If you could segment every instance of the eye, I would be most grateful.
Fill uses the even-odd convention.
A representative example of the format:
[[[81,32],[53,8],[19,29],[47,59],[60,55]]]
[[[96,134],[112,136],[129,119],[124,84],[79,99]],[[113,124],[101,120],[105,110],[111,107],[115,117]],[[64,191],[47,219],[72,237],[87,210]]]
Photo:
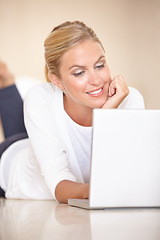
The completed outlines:
[[[97,64],[95,67],[95,68],[100,69],[104,67],[104,63],[102,64]]]
[[[81,71],[73,73],[74,76],[77,77],[82,76],[84,72],[85,71]]]

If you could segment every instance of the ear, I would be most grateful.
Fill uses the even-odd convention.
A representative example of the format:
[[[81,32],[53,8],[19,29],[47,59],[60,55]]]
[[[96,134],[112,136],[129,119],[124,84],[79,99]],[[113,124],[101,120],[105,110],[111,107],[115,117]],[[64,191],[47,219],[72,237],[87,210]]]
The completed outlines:
[[[52,83],[58,87],[62,90],[64,90],[64,88],[61,81],[56,75],[52,73],[48,73],[48,77]]]

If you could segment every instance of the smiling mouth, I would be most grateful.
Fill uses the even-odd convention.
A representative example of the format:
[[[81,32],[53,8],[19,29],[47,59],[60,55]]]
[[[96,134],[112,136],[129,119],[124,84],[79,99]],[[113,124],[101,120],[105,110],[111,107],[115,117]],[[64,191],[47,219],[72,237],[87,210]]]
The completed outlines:
[[[103,87],[97,90],[88,92],[87,93],[87,94],[92,95],[97,95],[101,93],[103,89]]]

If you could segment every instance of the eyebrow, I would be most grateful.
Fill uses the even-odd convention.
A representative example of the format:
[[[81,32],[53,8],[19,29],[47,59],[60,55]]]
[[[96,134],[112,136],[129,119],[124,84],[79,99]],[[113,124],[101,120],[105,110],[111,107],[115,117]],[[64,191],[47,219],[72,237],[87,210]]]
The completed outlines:
[[[84,68],[86,66],[80,65],[73,65],[70,67],[69,67],[68,71],[69,70],[76,67],[79,68]],[[96,64],[103,58],[105,58],[104,54],[103,56],[102,54],[97,61],[94,63]]]

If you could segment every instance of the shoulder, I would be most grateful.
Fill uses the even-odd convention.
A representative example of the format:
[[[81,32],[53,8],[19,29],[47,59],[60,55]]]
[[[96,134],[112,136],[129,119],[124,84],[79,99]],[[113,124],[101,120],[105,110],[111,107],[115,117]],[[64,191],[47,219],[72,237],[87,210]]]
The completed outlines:
[[[28,91],[25,98],[26,99],[32,96],[33,95],[39,96],[37,95],[41,94],[47,94],[51,92],[49,91],[53,91],[55,90],[53,85],[52,84],[47,82],[42,82],[44,83],[39,83],[31,87]]]
[[[25,98],[24,103],[24,117],[26,126],[27,126],[34,122],[35,122],[36,126],[38,123],[41,124],[41,127],[45,126],[48,124],[49,126],[53,124],[53,122],[57,121],[57,113],[59,116],[59,112],[63,112],[63,95],[61,90],[57,87],[55,87],[52,83],[48,83],[46,82],[37,85],[31,88],[28,92]]]
[[[34,108],[36,104],[37,106],[42,106],[42,104],[48,103],[52,104],[52,103],[56,98],[60,98],[62,94],[61,93],[59,89],[51,83],[45,82],[43,83],[37,84],[28,90],[27,94],[26,95],[24,100],[25,106],[30,106],[30,107],[34,105]]]
[[[129,87],[129,92],[130,90],[128,97],[129,99],[135,101],[135,100],[140,101],[144,101],[142,94],[135,88],[131,87]]]
[[[22,98],[23,99],[24,99],[29,89],[38,84],[42,81],[41,80],[37,78],[25,76],[20,76],[22,77],[16,77],[15,82],[15,84]]]
[[[143,109],[145,108],[144,101],[142,94],[135,88],[131,87],[129,87],[129,93],[128,95],[119,106],[119,108],[128,109]]]
[[[130,96],[141,97],[142,97],[142,95],[136,88],[130,87],[129,88],[130,94],[129,92]]]

